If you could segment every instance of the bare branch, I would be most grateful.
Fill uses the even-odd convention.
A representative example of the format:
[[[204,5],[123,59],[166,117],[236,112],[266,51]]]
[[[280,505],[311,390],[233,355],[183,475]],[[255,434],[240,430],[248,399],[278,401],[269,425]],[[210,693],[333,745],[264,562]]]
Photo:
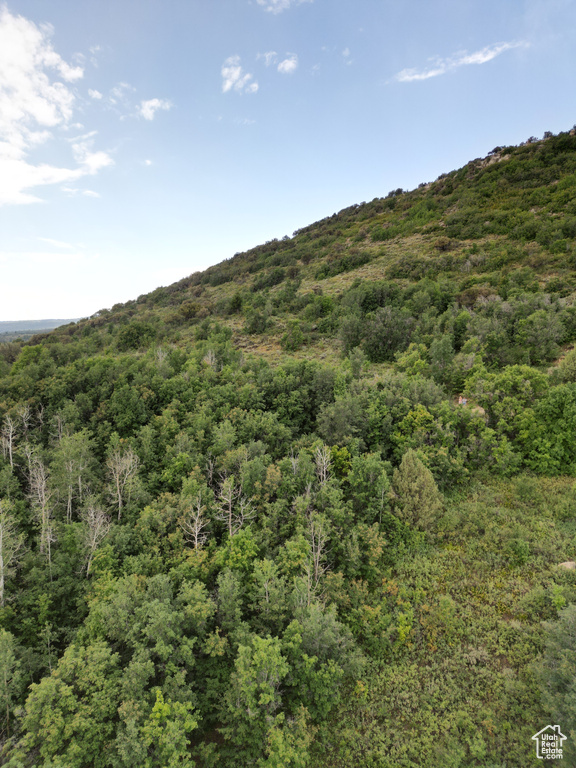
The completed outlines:
[[[316,472],[320,483],[324,484],[328,479],[332,462],[330,452],[326,446],[322,445],[317,447],[315,450],[315,454]]]
[[[193,501],[189,509],[179,521],[180,527],[184,533],[185,538],[187,542],[193,544],[195,550],[200,549],[205,543],[209,535],[203,532],[205,528],[209,525],[209,521],[204,516],[206,507],[202,502],[202,497],[200,492]]]
[[[255,513],[248,499],[241,495],[241,487],[235,485],[235,479],[233,475],[223,478],[219,491],[218,498],[219,509],[216,518],[227,524],[229,536],[232,537],[241,529],[245,522],[254,517]]]
[[[100,508],[94,504],[89,504],[82,516],[82,520],[85,526],[84,540],[84,544],[87,551],[86,560],[86,576],[89,576],[92,563],[96,552],[99,546],[110,531],[111,523],[110,517]]]
[[[139,465],[139,461],[138,457],[131,448],[124,450],[117,448],[109,457],[107,461],[107,465],[111,478],[111,494],[118,506],[118,520],[120,520],[124,504],[126,491],[128,491],[128,496],[133,480],[137,473]]]

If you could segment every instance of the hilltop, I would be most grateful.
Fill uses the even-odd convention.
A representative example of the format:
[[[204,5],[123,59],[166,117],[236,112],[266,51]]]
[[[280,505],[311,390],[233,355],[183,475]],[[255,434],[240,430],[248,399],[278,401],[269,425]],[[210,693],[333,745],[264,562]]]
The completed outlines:
[[[105,329],[110,341],[127,323],[144,322],[145,328],[135,327],[127,346],[138,349],[140,332],[144,346],[164,339],[181,343],[194,338],[194,328],[211,318],[232,331],[239,347],[272,357],[301,350],[315,357],[342,334],[343,307],[358,281],[385,281],[409,299],[417,285],[427,292],[445,292],[438,309],[452,304],[484,314],[487,305],[518,293],[546,294],[567,304],[575,291],[573,238],[576,231],[576,212],[573,191],[576,182],[575,137],[571,132],[514,147],[496,147],[491,153],[410,192],[397,189],[382,198],[352,206],[295,232],[293,236],[271,241],[176,283],[98,313],[60,336],[79,334],[83,328]]]
[[[0,674],[2,763],[15,767],[251,766],[421,768],[438,765],[466,768],[537,765],[532,735],[548,722],[561,723],[567,758],[575,756],[576,712],[569,692],[576,672],[571,644],[576,613],[576,245],[576,134],[570,131],[492,152],[411,191],[400,190],[348,208],[176,283],[23,342],[0,344]]]

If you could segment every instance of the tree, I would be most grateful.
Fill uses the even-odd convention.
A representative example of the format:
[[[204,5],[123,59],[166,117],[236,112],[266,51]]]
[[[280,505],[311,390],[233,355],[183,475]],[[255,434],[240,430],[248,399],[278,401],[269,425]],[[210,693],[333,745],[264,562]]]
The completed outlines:
[[[449,334],[445,334],[434,339],[431,344],[429,353],[431,374],[435,381],[442,384],[449,384],[451,376],[451,368],[454,358],[454,352],[452,338]]]
[[[327,482],[330,472],[331,462],[332,464],[331,454],[330,450],[324,445],[320,445],[315,448],[314,456],[316,468],[316,474],[321,485]]]
[[[253,579],[254,583],[251,602],[252,607],[257,611],[259,623],[263,628],[275,634],[279,631],[287,610],[287,587],[286,580],[279,573],[278,566],[270,559],[265,559],[254,562]]]
[[[2,703],[1,709],[3,713],[4,725],[4,731],[6,736],[10,737],[10,715],[18,695],[21,691],[22,685],[22,678],[20,672],[20,663],[16,656],[16,643],[13,635],[4,629],[0,629],[0,696]]]
[[[576,755],[576,604],[572,604],[560,611],[558,621],[545,623],[544,626],[547,632],[543,657],[536,667],[541,686],[543,702],[554,722],[561,723],[563,731],[568,732],[570,737],[565,744],[565,756],[574,760]]]
[[[541,364],[554,358],[558,352],[558,344],[565,335],[565,329],[563,323],[556,314],[540,309],[533,313],[525,319],[518,321],[515,337],[518,344],[524,349],[530,364]]]
[[[189,752],[190,741],[187,737],[191,732],[197,729],[199,720],[190,702],[171,701],[169,697],[165,699],[160,689],[156,689],[156,700],[151,713],[141,730],[141,739],[146,750],[146,756],[141,768],[193,768],[197,764],[191,758]]]
[[[232,742],[235,748],[241,748],[245,759],[252,761],[262,756],[267,734],[271,728],[278,724],[278,717],[282,702],[280,687],[289,670],[289,666],[281,651],[281,641],[277,638],[253,636],[249,645],[240,645],[226,700],[225,718],[227,725],[222,729],[226,738]]]
[[[378,309],[367,323],[365,332],[364,349],[369,359],[373,362],[384,362],[393,359],[396,352],[404,350],[410,342],[414,320],[407,309],[386,306]]]
[[[381,520],[382,512],[387,508],[390,483],[386,470],[386,465],[380,458],[378,454],[369,453],[352,457],[351,467],[346,479],[349,489],[349,495],[355,515],[359,518],[371,523],[377,518]]]
[[[121,518],[123,506],[130,497],[130,493],[133,487],[139,465],[139,460],[137,456],[131,448],[125,448],[118,447],[112,451],[107,460],[107,466],[111,480],[110,485],[110,494],[118,506],[118,520],[122,519]]]
[[[328,571],[329,566],[326,562],[326,547],[329,539],[327,522],[321,515],[315,514],[311,514],[308,531],[310,544],[310,557],[306,566],[306,570],[309,581],[311,581],[313,591],[317,590],[322,576]]]
[[[259,759],[258,768],[306,768],[310,763],[309,747],[316,729],[308,723],[309,717],[306,709],[301,707],[296,717],[288,719],[277,718],[278,723],[270,729],[267,735],[266,757]]]
[[[187,542],[192,544],[195,550],[200,549],[206,542],[209,535],[203,531],[209,525],[209,521],[204,515],[207,506],[202,502],[202,495],[200,491],[194,499],[186,503],[186,510],[179,520],[180,527],[183,532]]]
[[[68,647],[53,674],[32,685],[27,699],[23,721],[25,735],[16,748],[18,756],[32,757],[35,764],[50,765],[53,758],[60,758],[59,764],[71,768],[105,768],[110,765],[110,757],[113,747],[120,693],[120,662],[118,654],[113,653],[105,642],[99,641],[86,647],[73,644]]]
[[[394,495],[394,506],[396,515],[403,521],[414,527],[430,530],[443,506],[443,500],[431,472],[423,463],[414,450],[410,449],[404,454],[399,468],[395,469],[393,475],[392,487]]]
[[[56,541],[53,525],[52,515],[54,506],[52,501],[54,492],[49,483],[49,470],[40,457],[27,447],[30,476],[30,495],[32,504],[35,509],[37,519],[40,525],[40,554],[46,554],[50,569],[52,564],[51,551],[51,545]]]
[[[225,522],[228,530],[229,537],[233,536],[241,529],[245,522],[254,517],[255,513],[249,501],[242,494],[242,487],[236,485],[234,475],[230,475],[222,480],[217,499],[219,509],[216,515],[217,519]]]
[[[82,521],[84,525],[84,545],[86,552],[86,576],[90,576],[90,571],[95,554],[99,546],[109,533],[111,524],[109,516],[99,507],[94,502],[90,502],[82,515]]]
[[[560,362],[555,372],[559,380],[563,382],[576,382],[576,349],[572,349]]]
[[[5,583],[6,579],[12,572],[13,567],[17,561],[19,553],[22,553],[24,545],[24,536],[18,532],[15,520],[13,516],[10,504],[4,500],[0,500],[0,606],[4,608],[5,602]]]
[[[51,469],[55,484],[66,498],[66,521],[71,523],[73,512],[73,502],[77,501],[80,505],[84,497],[89,490],[87,480],[90,476],[94,462],[88,433],[84,430],[72,435],[62,435],[57,445]]]
[[[367,420],[363,406],[359,398],[347,396],[325,405],[321,409],[317,418],[318,432],[323,439],[330,445],[340,445],[345,444],[355,437],[361,437],[365,429]]]
[[[8,414],[5,415],[3,423],[1,433],[2,446],[4,457],[8,456],[10,465],[13,470],[14,465],[13,456],[14,446],[17,430],[16,420]]]

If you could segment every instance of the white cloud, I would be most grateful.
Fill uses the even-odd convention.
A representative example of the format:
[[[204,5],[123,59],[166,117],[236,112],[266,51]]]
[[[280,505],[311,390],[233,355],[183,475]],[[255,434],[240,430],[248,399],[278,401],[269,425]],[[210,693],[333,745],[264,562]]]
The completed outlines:
[[[110,96],[108,98],[109,102],[114,105],[118,104],[118,103],[127,105],[128,101],[127,94],[136,90],[129,83],[121,82],[112,88],[110,92]]]
[[[349,48],[347,46],[342,52],[343,57],[346,58],[350,57],[351,53]]]
[[[50,39],[53,31],[49,25],[39,26],[21,16],[14,16],[4,6],[0,11],[0,204],[27,204],[41,201],[31,190],[37,187],[70,182],[87,175],[92,175],[113,162],[107,153],[93,150],[92,141],[93,133],[71,140],[73,154],[78,166],[71,168],[58,167],[44,163],[33,163],[28,160],[29,153],[56,136],[58,130],[68,130],[74,125],[72,121],[75,103],[74,92],[67,86],[83,77],[83,69],[79,66],[72,66],[63,60],[53,47]]]
[[[88,92],[89,96],[93,99],[97,100],[101,100],[103,98],[103,94],[97,90],[93,89],[89,89]]]
[[[149,121],[153,120],[155,115],[158,110],[168,110],[172,107],[172,103],[168,100],[153,98],[154,99],[140,101],[139,114],[145,119]]]
[[[72,149],[74,157],[80,165],[79,171],[81,175],[93,175],[103,168],[107,167],[115,163],[107,152],[101,151],[93,151],[93,137],[97,132],[92,132],[78,138],[72,142]]]
[[[94,67],[98,68],[98,55],[102,50],[101,46],[97,45],[89,47],[90,57],[90,62]]]
[[[291,74],[297,69],[298,65],[298,58],[296,54],[289,54],[288,57],[278,64],[278,72],[285,74]]]
[[[221,72],[223,80],[222,89],[224,93],[234,90],[240,93],[256,93],[259,87],[257,82],[253,80],[253,74],[245,73],[240,63],[240,57],[236,55],[227,58],[222,66]]]
[[[528,47],[529,43],[522,41],[518,42],[505,42],[497,43],[470,54],[466,52],[460,52],[451,57],[444,59],[439,58],[433,59],[430,67],[422,70],[411,68],[405,69],[395,75],[393,79],[399,82],[407,82],[422,81],[445,74],[462,66],[487,63],[505,51],[521,47]]]
[[[257,55],[257,59],[264,59],[265,63],[267,67],[276,62],[277,58],[277,53],[274,51],[270,51],[265,53]]]
[[[305,2],[313,2],[313,0],[257,0],[257,3],[267,11],[274,14],[278,14],[288,9],[293,5],[298,5]]]

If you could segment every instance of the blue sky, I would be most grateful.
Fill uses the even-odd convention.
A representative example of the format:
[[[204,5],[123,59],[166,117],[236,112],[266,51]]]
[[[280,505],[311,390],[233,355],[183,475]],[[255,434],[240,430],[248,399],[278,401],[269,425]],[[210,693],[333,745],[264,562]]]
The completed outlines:
[[[571,0],[168,0],[12,0],[0,8],[0,320],[85,316],[172,282],[274,237],[279,238],[346,206],[429,181],[502,144],[516,144],[533,135],[570,129],[575,122],[576,4]]]

